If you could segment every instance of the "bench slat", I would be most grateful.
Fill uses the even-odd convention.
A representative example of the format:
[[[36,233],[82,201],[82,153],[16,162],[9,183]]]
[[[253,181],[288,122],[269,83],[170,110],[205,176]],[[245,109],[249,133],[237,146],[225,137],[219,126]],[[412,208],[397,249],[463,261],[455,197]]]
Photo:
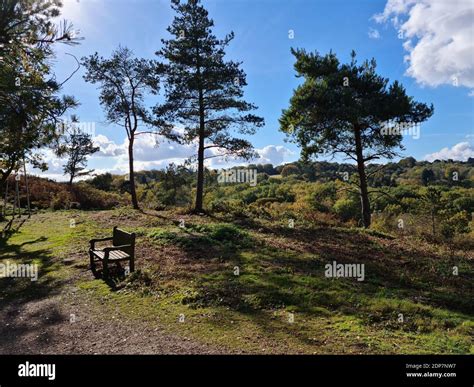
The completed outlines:
[[[109,260],[116,260],[129,259],[130,255],[122,251],[111,251],[109,254]],[[100,250],[92,250],[93,254],[103,261],[105,254],[105,252]]]

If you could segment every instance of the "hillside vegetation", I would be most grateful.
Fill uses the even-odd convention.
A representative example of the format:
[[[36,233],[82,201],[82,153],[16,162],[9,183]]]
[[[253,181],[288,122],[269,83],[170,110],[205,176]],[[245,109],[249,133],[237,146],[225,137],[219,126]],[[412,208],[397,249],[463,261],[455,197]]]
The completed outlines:
[[[472,167],[467,163],[436,162],[431,164],[403,160],[388,166],[378,180],[373,180],[373,222],[370,229],[361,229],[359,199],[351,183],[350,165],[316,163],[310,168],[299,163],[276,168],[258,165],[258,184],[218,184],[216,172],[207,171],[205,215],[192,215],[190,211],[194,176],[191,170],[172,166],[165,171],[139,172],[137,178],[137,193],[144,210],[139,211],[127,207],[127,181],[121,176],[103,175],[71,186],[38,178],[30,179],[32,204],[36,209],[31,217],[2,222],[1,261],[40,264],[40,279],[32,285],[28,279],[4,279],[0,284],[1,304],[5,314],[18,309],[18,303],[27,306],[59,297],[62,308],[101,322],[97,335],[111,325],[109,314],[126,326],[141,324],[142,329],[155,329],[193,341],[192,349],[180,347],[180,351],[266,353],[471,353],[474,328],[473,253],[474,247],[472,214],[474,207]],[[123,266],[115,268],[111,280],[96,279],[88,269],[88,238],[109,236],[114,225],[138,234],[136,272],[126,277]],[[79,352],[93,350],[99,353],[144,351],[152,353],[156,350],[140,342],[111,347],[105,337],[94,350],[85,334]],[[365,264],[365,278],[327,278],[325,266],[334,262],[341,264]],[[69,352],[53,334],[46,346],[19,329],[17,351],[24,352],[27,345],[46,351]],[[57,326],[64,333],[73,330],[66,312],[58,312],[50,328]],[[449,179],[453,172],[458,172],[459,180]]]

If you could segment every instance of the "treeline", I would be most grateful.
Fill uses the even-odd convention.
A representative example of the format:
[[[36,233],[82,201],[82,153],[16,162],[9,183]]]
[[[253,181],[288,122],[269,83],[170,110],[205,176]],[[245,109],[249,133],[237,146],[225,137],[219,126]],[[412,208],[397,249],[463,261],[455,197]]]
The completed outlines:
[[[432,186],[470,188],[474,188],[474,159],[467,162],[443,161],[416,161],[412,156],[396,162],[383,165],[375,164],[368,165],[369,187],[382,188],[404,186]],[[159,207],[174,206],[184,206],[192,201],[191,191],[195,186],[196,172],[182,165],[171,164],[167,168],[160,170],[139,171],[134,174],[139,195],[145,207],[150,207],[150,202]],[[257,184],[270,180],[286,179],[294,184],[298,182],[318,182],[322,183],[340,181],[350,184],[355,175],[354,165],[343,163],[319,161],[309,163],[295,162],[277,166],[270,164],[251,164],[229,168],[237,170],[257,170]],[[123,196],[123,200],[116,203],[122,205],[130,191],[130,180],[128,175],[117,175],[105,173],[73,185],[73,188],[82,187]],[[66,184],[43,178],[31,176],[30,181],[32,200],[40,208],[51,207],[50,199],[59,192],[67,190]],[[208,188],[218,185],[219,170],[205,169],[205,183]],[[80,201],[71,196],[71,199],[61,204],[59,198],[53,207],[67,208],[69,201]],[[91,207],[82,203],[85,208],[109,208],[101,206],[99,200],[97,205]],[[14,186],[13,175],[10,179],[10,187]],[[20,183],[20,191],[24,193],[24,188]],[[4,189],[0,193],[4,196]]]
[[[437,160],[433,162],[423,161],[417,161],[412,156],[396,162],[391,162],[384,164],[367,164],[367,178],[369,186],[375,187],[390,186],[396,186],[402,184],[409,184],[426,186],[431,184],[453,186],[474,187],[474,159],[470,159],[466,162],[449,160],[445,161]],[[267,174],[271,176],[277,174],[284,176],[294,175],[308,181],[330,181],[336,179],[350,181],[353,174],[358,174],[355,165],[342,163],[335,163],[321,161],[308,163],[298,162],[287,164],[274,168],[268,165],[256,165],[258,172]]]
[[[205,170],[205,193],[203,203],[211,214],[246,219],[263,218],[285,223],[292,219],[298,222],[320,223],[332,225],[362,226],[360,194],[350,175],[354,168],[349,164],[318,162],[307,164],[298,162],[275,167],[270,164],[255,164],[245,168],[257,168],[257,183],[254,187],[248,183],[219,183],[219,170]],[[463,244],[473,239],[462,237],[473,230],[472,215],[474,211],[473,169],[469,163],[437,161],[432,163],[415,161],[410,158],[387,164],[383,170],[389,179],[380,178],[375,185],[369,185],[369,193],[372,205],[373,230],[390,233],[408,233],[451,241],[464,238]],[[72,185],[32,176],[29,178],[32,207],[38,209],[109,209],[129,205],[130,183],[128,176],[106,173]],[[141,171],[136,173],[136,189],[137,197],[145,209],[185,212],[192,210],[196,186],[196,172],[185,167],[173,164],[162,170]],[[427,182],[422,178],[426,169],[433,171],[434,180]],[[21,203],[26,204],[25,188],[20,184]],[[458,172],[460,179],[456,181],[451,179],[453,171]],[[300,172],[287,174],[283,171],[288,170]],[[345,172],[349,173],[349,179],[345,179]],[[382,184],[385,180],[390,181],[388,185]]]

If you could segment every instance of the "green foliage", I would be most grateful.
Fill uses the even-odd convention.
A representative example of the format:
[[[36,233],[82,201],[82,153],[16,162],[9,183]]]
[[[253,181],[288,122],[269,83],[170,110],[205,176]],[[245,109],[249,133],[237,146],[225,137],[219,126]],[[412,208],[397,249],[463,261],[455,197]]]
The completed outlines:
[[[81,132],[79,128],[76,125],[75,119],[71,125],[61,137],[59,146],[56,152],[59,157],[67,156],[67,161],[63,168],[64,174],[69,175],[69,184],[71,185],[75,177],[86,176],[91,174],[93,170],[86,171],[85,168],[87,164],[87,157],[90,155],[99,151],[101,147],[95,147],[92,139],[92,135]]]
[[[298,175],[300,172],[299,168],[296,165],[292,164],[288,164],[282,169],[281,174],[283,177],[287,177],[291,175]]]
[[[155,124],[155,132],[167,138],[174,139],[171,125],[151,119],[151,115],[146,106],[144,97],[148,94],[157,94],[163,69],[161,65],[151,60],[135,58],[132,51],[127,48],[119,46],[112,54],[111,59],[105,59],[96,53],[88,57],[82,58],[82,63],[86,69],[85,80],[93,84],[99,84],[100,90],[100,103],[106,113],[107,121],[124,127],[129,142],[128,146],[129,164],[129,180],[132,203],[136,210],[139,206],[136,191],[134,172],[134,163],[133,148],[135,139],[140,133],[141,123]]]
[[[10,174],[26,159],[35,166],[43,170],[47,168],[38,149],[53,145],[60,133],[61,116],[78,105],[72,96],[59,96],[62,85],[56,79],[52,71],[52,64],[54,57],[53,45],[59,42],[76,45],[78,39],[72,35],[72,27],[66,20],[58,28],[53,21],[60,13],[61,2],[57,0],[50,1],[42,0],[21,1],[5,0],[0,3],[0,55],[1,59],[0,74],[0,144],[0,184],[4,183]]]
[[[422,171],[421,178],[422,184],[426,186],[427,185],[435,180],[435,175],[432,169],[424,168]]]
[[[89,184],[98,189],[105,191],[110,191],[112,188],[113,177],[112,174],[108,173],[97,175],[93,178],[87,181]]]
[[[388,80],[376,74],[376,63],[374,59],[358,64],[353,51],[351,63],[341,64],[333,52],[323,56],[318,53],[309,53],[304,50],[291,50],[296,59],[295,68],[298,75],[304,79],[304,83],[297,88],[291,99],[289,108],[284,111],[280,121],[282,130],[291,136],[302,148],[303,157],[309,157],[318,153],[333,153],[342,152],[354,155],[354,126],[361,131],[363,150],[367,152],[364,156],[365,161],[383,157],[391,158],[394,154],[392,149],[400,146],[402,135],[384,133],[384,123],[392,120],[398,122],[422,122],[431,116],[434,108],[415,101],[407,95],[402,85],[396,81],[389,85]],[[334,101],[340,101],[337,105]],[[368,153],[371,149],[373,153]]]
[[[366,163],[381,158],[393,159],[397,154],[395,149],[402,148],[402,132],[393,129],[394,124],[407,123],[421,123],[433,115],[433,107],[416,101],[407,95],[403,86],[397,80],[389,85],[389,80],[377,74],[375,58],[358,65],[355,52],[351,53],[351,63],[341,64],[333,51],[322,57],[318,52],[309,53],[302,49],[291,49],[296,59],[295,68],[298,77],[303,78],[304,82],[296,88],[291,98],[289,108],[284,110],[280,122],[280,129],[284,132],[300,146],[303,160],[308,160],[319,154],[328,155],[341,154],[357,162],[357,170],[361,200],[361,211],[364,227],[370,227],[371,211],[367,186]]]
[[[150,208],[154,208],[172,206],[188,206],[192,204],[191,189],[193,175],[191,171],[183,166],[177,166],[171,163],[164,171],[144,171],[136,174],[137,181],[141,183],[139,190],[140,201]]]
[[[440,229],[441,234],[444,238],[449,240],[453,238],[457,234],[467,234],[470,230],[469,226],[470,218],[467,212],[463,211],[464,212],[459,212],[451,216],[447,219],[441,222]]]
[[[360,216],[360,202],[353,199],[341,198],[336,201],[334,205],[334,211],[343,221],[347,221],[351,219],[357,220]]]
[[[105,192],[94,188],[85,182],[81,182],[71,187],[71,192],[73,193],[75,201],[80,203],[82,209],[88,210],[91,209],[112,209],[125,204],[124,199],[117,194]]]

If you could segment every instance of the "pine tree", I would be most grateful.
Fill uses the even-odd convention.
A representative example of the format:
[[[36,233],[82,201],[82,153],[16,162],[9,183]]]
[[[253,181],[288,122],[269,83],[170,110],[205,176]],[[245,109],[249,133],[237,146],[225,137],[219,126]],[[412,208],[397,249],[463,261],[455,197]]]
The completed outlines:
[[[48,169],[38,149],[52,144],[59,136],[58,128],[64,114],[69,110],[74,108],[79,104],[70,96],[59,96],[63,84],[57,81],[52,71],[53,47],[55,43],[64,43],[70,45],[78,44],[80,39],[70,23],[65,21],[56,26],[53,19],[60,15],[61,2],[57,0],[30,0],[26,1],[10,0],[1,0],[0,5],[0,185],[3,185],[10,175],[24,160],[43,170]]]
[[[94,170],[85,170],[87,163],[87,157],[100,150],[100,147],[95,147],[92,138],[90,134],[82,132],[73,121],[68,130],[62,137],[60,146],[57,149],[56,154],[60,157],[67,156],[67,161],[63,168],[64,174],[69,176],[69,185],[72,185],[74,178],[82,176],[86,176],[91,174]]]
[[[290,107],[284,111],[280,120],[281,130],[285,132],[301,146],[303,159],[307,159],[318,154],[332,155],[339,153],[355,161],[359,180],[358,185],[361,201],[363,227],[370,227],[371,215],[366,169],[366,163],[382,158],[391,159],[397,155],[395,150],[402,147],[402,134],[400,130],[401,124],[418,124],[429,118],[433,113],[433,107],[413,100],[398,81],[388,84],[389,80],[377,74],[375,60],[367,61],[359,65],[353,50],[351,63],[341,64],[333,52],[323,56],[318,53],[308,53],[303,50],[291,50],[296,58],[295,69],[300,77],[304,77],[304,82],[295,90],[290,102]]]
[[[243,88],[246,84],[246,75],[240,67],[241,62],[225,61],[225,49],[234,37],[233,33],[228,34],[222,41],[212,34],[213,20],[209,18],[207,10],[201,5],[199,0],[191,0],[182,4],[179,0],[172,0],[172,8],[178,13],[168,30],[173,37],[169,40],[162,40],[163,48],[156,54],[165,59],[167,79],[166,94],[166,102],[154,109],[157,116],[165,117],[176,125],[182,125],[184,129],[183,141],[187,143],[197,143],[197,185],[195,205],[195,212],[203,212],[204,168],[205,158],[212,157],[231,156],[248,159],[256,156],[251,143],[244,139],[234,137],[233,131],[243,135],[254,134],[257,127],[263,126],[264,122],[262,118],[247,112],[257,109],[256,106],[243,100]]]
[[[136,190],[134,163],[134,144],[137,136],[151,132],[142,130],[143,124],[150,124],[151,119],[145,101],[145,97],[148,93],[157,94],[159,90],[159,84],[162,70],[161,66],[153,61],[134,57],[132,51],[124,47],[120,47],[112,53],[111,59],[102,58],[96,53],[88,57],[82,58],[82,62],[87,71],[83,78],[88,82],[100,85],[100,102],[107,115],[107,121],[124,127],[128,140],[129,174],[132,204],[135,209],[139,209],[139,205]],[[162,124],[154,133],[169,137],[169,127]]]

